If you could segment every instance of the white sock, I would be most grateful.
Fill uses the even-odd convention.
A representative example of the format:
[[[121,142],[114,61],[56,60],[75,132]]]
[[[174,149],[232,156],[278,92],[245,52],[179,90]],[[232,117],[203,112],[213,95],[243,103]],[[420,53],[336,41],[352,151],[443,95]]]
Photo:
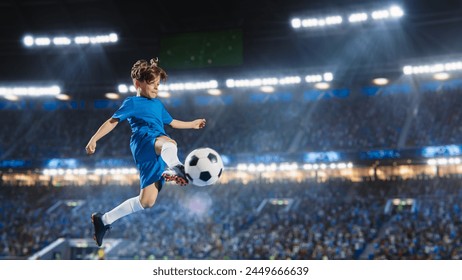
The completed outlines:
[[[144,209],[141,204],[139,195],[137,196],[132,198],[128,199],[110,211],[104,214],[102,218],[102,220],[105,226],[106,225],[111,224],[117,220],[125,216],[139,211]]]
[[[177,155],[178,149],[176,145],[171,142],[167,142],[162,145],[161,154],[161,156],[163,160],[167,165],[169,167],[173,167],[179,164],[182,164],[179,159]]]

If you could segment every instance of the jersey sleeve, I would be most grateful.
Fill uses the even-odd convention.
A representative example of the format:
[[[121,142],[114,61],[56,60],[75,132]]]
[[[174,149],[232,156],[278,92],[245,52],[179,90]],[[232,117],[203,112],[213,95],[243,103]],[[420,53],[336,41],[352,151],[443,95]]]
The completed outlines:
[[[169,125],[173,120],[173,118],[171,116],[162,104],[162,120],[164,124]]]
[[[133,102],[131,98],[128,98],[124,100],[122,104],[119,108],[112,116],[112,118],[120,119],[119,120],[119,122],[121,122],[130,117],[132,117],[134,110],[134,106]]]

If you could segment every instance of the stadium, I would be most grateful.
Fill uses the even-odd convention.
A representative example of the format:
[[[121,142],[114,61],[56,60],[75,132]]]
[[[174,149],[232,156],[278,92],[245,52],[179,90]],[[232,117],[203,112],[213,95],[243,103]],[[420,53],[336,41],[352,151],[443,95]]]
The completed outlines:
[[[459,27],[462,20],[462,4],[430,1],[233,1],[193,1],[184,3],[104,0],[31,1],[21,0],[0,3],[0,54],[2,61],[0,81],[0,260],[405,260],[458,260],[462,258],[462,97],[462,60]],[[95,244],[90,216],[95,211],[104,212],[140,191],[139,175],[130,150],[130,127],[126,121],[99,141],[97,152],[89,157],[85,152],[85,145],[101,124],[119,108],[125,98],[136,94],[129,74],[134,61],[159,57],[161,66],[168,74],[168,80],[160,86],[159,98],[174,118],[188,120],[205,117],[208,126],[201,130],[176,130],[166,127],[167,132],[178,144],[179,159],[184,160],[191,151],[200,147],[209,147],[220,153],[225,169],[217,183],[203,187],[165,184],[154,207],[118,220],[107,234],[102,248]]]

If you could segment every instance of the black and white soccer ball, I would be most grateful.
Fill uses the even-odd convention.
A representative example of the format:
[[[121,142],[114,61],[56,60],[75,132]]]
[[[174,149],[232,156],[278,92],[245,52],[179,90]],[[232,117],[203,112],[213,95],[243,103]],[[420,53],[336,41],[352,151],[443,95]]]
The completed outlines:
[[[222,174],[224,167],[223,162],[219,154],[214,150],[210,148],[198,148],[189,153],[185,161],[185,169],[186,175],[189,181],[193,184],[197,186],[205,186],[213,184],[218,181],[218,180]]]

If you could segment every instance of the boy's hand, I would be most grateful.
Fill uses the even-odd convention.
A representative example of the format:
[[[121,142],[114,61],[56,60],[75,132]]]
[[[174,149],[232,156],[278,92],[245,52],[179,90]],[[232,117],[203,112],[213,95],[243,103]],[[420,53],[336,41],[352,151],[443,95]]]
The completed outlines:
[[[85,149],[86,149],[86,153],[89,155],[94,154],[96,149],[96,142],[95,142],[91,140],[90,140]]]
[[[192,129],[199,129],[204,128],[206,124],[206,120],[204,119],[197,119],[193,121],[192,120],[193,125]]]

